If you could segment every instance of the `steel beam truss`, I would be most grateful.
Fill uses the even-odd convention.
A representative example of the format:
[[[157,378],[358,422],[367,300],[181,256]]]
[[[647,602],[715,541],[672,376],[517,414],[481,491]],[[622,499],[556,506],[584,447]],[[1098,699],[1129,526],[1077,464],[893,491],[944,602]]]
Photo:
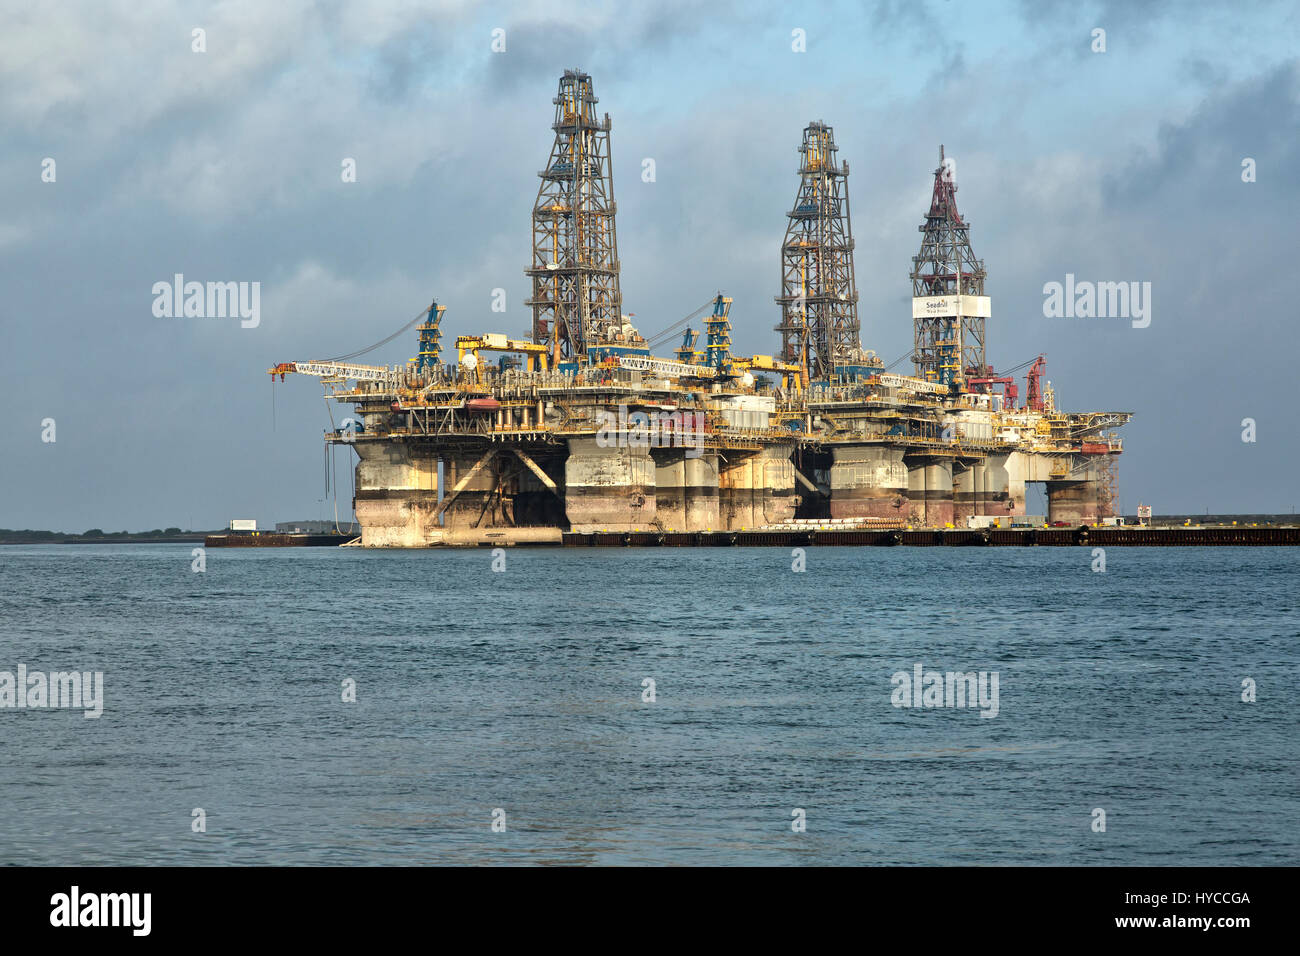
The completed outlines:
[[[588,345],[598,339],[597,330],[622,323],[610,145],[610,118],[597,119],[590,75],[569,69],[561,78],[555,100],[554,141],[546,169],[538,173],[541,181],[532,217],[533,237],[532,262],[526,272],[532,281],[532,341],[550,346],[552,365],[562,360],[586,362]]]
[[[931,206],[919,230],[923,235],[919,253],[913,259],[912,280],[914,297],[955,296],[984,296],[986,272],[982,261],[975,258],[969,239],[970,223],[962,219],[956,206],[954,165],[946,159],[941,145],[941,164],[935,172]],[[950,385],[964,382],[968,369],[977,369],[976,375],[986,375],[985,338],[985,318],[972,316],[934,315],[914,318],[914,360],[917,376]]]
[[[837,366],[857,364],[861,359],[860,326],[858,315],[847,179],[849,172],[848,164],[837,165],[833,128],[817,120],[805,128],[801,147],[800,184],[782,247],[782,294],[775,299],[782,307],[782,320],[776,328],[782,335],[782,360],[804,368],[812,380],[831,378]]]

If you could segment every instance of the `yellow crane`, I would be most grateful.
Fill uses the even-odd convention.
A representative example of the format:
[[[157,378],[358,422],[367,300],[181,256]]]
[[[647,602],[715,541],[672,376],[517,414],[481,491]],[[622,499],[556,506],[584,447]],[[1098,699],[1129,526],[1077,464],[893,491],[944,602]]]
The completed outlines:
[[[456,345],[459,365],[463,368],[472,369],[475,375],[476,381],[482,382],[481,364],[477,356],[480,351],[513,353],[525,355],[526,369],[531,372],[548,370],[548,349],[546,345],[520,340],[510,339],[503,334],[488,333],[480,335],[459,336],[456,340]],[[466,356],[472,357],[472,363],[466,363]]]
[[[799,365],[780,361],[769,355],[755,355],[747,358],[737,357],[732,358],[732,371],[770,371],[780,374],[782,378],[782,387],[787,393],[801,391],[804,385],[804,369]]]

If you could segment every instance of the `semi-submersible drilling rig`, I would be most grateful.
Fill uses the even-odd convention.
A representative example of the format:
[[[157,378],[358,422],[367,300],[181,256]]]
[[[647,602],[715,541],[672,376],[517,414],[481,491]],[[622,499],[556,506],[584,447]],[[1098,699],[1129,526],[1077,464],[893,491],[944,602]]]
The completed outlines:
[[[440,329],[444,307],[434,303],[419,318],[419,355],[404,366],[367,366],[338,361],[284,363],[269,371],[320,376],[330,397],[356,411],[325,439],[357,453],[354,507],[366,547],[561,540],[562,532],[691,532],[759,530],[824,519],[840,527],[965,527],[974,520],[1022,516],[1027,482],[1045,483],[1049,522],[1094,523],[1111,515],[1113,464],[1122,447],[1112,433],[1131,413],[1058,411],[1041,356],[1030,367],[1024,405],[1011,375],[995,373],[986,358],[985,322],[991,313],[983,262],[972,253],[968,222],[958,213],[951,163],[941,157],[912,270],[915,375],[894,374],[861,345],[847,181],[830,126],[814,121],[803,132],[798,190],[781,248],[780,354],[733,356],[730,343],[729,297],[719,295],[653,340],[644,339],[622,311],[608,114],[598,118],[590,75],[566,70],[554,101],[554,140],[532,213],[531,338],[487,334],[457,337],[455,365],[442,363]],[[682,336],[672,358],[652,355],[656,343]]]

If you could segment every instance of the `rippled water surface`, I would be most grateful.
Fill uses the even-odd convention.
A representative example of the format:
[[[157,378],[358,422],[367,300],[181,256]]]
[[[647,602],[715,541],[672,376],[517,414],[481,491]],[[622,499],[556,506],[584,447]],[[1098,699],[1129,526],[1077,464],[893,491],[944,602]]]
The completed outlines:
[[[497,574],[489,551],[376,552],[357,549],[208,550],[206,573],[193,573],[189,545],[0,547],[0,671],[104,671],[104,716],[64,710],[0,709],[0,862],[55,864],[203,863],[1300,864],[1298,548],[1108,549],[1106,573],[1092,573],[1089,548],[807,548],[807,572],[793,574],[786,549],[515,549]],[[925,669],[999,672],[999,715],[986,720],[977,709],[893,707],[891,674]],[[205,809],[207,833],[191,832],[192,809]],[[1243,679],[1257,682],[1257,703],[1241,702]],[[807,832],[792,832],[792,809],[806,810]],[[1093,808],[1106,810],[1106,832],[1092,832]],[[356,680],[356,703],[342,702],[342,681]],[[506,832],[491,830],[493,809],[505,810]],[[643,679],[655,680],[656,702],[643,702]]]

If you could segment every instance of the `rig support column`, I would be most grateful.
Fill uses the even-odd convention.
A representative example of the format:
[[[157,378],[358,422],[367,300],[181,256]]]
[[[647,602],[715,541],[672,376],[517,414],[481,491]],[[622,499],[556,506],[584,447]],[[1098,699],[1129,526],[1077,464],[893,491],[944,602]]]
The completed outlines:
[[[409,445],[386,442],[357,441],[354,445],[359,456],[355,473],[354,512],[362,530],[362,544],[368,547],[420,547],[435,541],[442,530],[435,513],[438,502],[438,459],[434,457],[411,457]]]
[[[1026,473],[1029,463],[1023,455],[1017,452],[990,455],[972,469],[976,504],[976,514],[999,517],[1013,516],[1020,517],[1025,513],[1025,491]]]
[[[1092,524],[1098,520],[1098,482],[1093,480],[1081,481],[1049,481],[1046,486],[1047,490],[1048,518],[1049,522],[1063,521],[1069,525]]]
[[[837,518],[873,517],[907,518],[908,471],[903,459],[904,449],[875,445],[837,445],[832,447],[832,462],[829,470],[830,484],[830,517]]]
[[[656,517],[655,464],[648,447],[602,447],[596,437],[576,437],[569,440],[569,456],[565,465],[565,509],[573,531],[619,531],[650,530]]]
[[[796,493],[793,463],[791,459],[793,452],[793,444],[768,445],[759,453],[762,469],[762,489],[763,524],[781,523],[793,519],[796,511]]]
[[[953,485],[951,460],[917,456],[907,459],[908,477],[908,497],[911,503],[910,514],[914,522],[931,527],[940,527],[953,522]]]
[[[719,454],[719,473],[718,477],[720,518],[723,528],[730,530],[755,527],[761,524],[761,506],[756,507],[756,498],[760,493],[761,469],[755,468],[759,456],[754,452],[739,452],[727,450]]]
[[[789,458],[794,448],[789,444],[767,446],[759,451],[729,451],[720,454],[718,475],[720,519],[726,530],[746,530],[791,520],[795,512],[794,467]]]
[[[966,527],[970,517],[984,513],[979,510],[978,496],[976,490],[976,468],[980,469],[982,478],[982,463],[970,463],[963,466],[955,461],[953,469],[953,522],[956,527]]]
[[[686,524],[685,531],[720,529],[719,478],[718,457],[716,451],[704,451],[698,458],[685,457],[684,462],[684,481]]]
[[[655,500],[656,520],[664,531],[687,531],[685,459],[685,449],[655,449],[652,453],[655,466]]]
[[[688,456],[686,448],[670,447],[652,451],[655,464],[655,517],[658,524],[665,531],[687,532],[716,530],[721,527],[719,520],[719,496],[716,454],[711,452],[694,458]]]

